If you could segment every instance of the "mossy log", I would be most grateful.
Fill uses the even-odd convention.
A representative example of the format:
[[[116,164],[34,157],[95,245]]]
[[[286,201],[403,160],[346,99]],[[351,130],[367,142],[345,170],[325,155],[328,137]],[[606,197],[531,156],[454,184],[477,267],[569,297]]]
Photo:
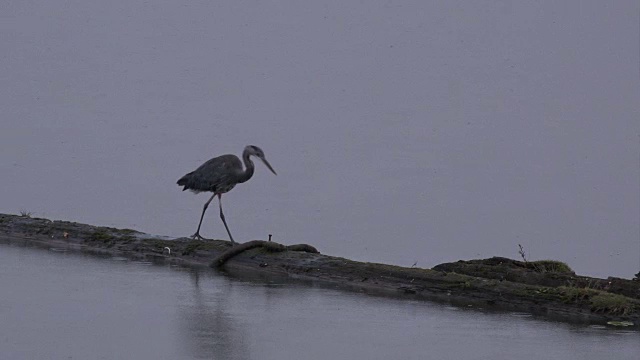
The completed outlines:
[[[312,246],[304,244],[286,246],[272,242],[257,240],[231,247],[230,242],[218,240],[205,241],[182,238],[173,239],[145,234],[131,229],[120,229],[14,215],[0,214],[0,242],[118,256],[199,267],[215,267],[233,275],[283,276],[335,288],[361,292],[368,294],[438,301],[485,310],[526,312],[558,320],[597,324],[624,324],[640,330],[640,281],[615,278],[600,279],[577,275],[565,264],[553,261],[523,262],[499,257],[442,264],[430,269],[361,262],[320,254]]]

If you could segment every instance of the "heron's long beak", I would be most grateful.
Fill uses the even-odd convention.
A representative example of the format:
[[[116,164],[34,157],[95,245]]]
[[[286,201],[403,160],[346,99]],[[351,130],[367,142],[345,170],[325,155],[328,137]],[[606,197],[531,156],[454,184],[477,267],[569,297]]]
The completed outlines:
[[[274,172],[274,175],[278,175],[277,174],[275,171],[266,159],[262,157],[260,157],[260,158],[269,169],[273,174]]]

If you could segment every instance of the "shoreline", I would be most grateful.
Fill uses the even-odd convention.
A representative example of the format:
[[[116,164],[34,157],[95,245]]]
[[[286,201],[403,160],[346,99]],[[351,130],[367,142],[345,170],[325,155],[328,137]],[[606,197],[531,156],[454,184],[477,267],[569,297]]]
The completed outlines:
[[[314,248],[304,244],[286,247],[275,243],[258,241],[246,249],[232,248],[230,242],[220,240],[204,241],[182,238],[173,239],[150,235],[129,229],[120,229],[63,221],[55,221],[18,215],[0,214],[0,242],[84,253],[125,257],[131,259],[175,264],[212,270],[212,263],[223,254],[230,254],[217,270],[239,277],[281,277],[347,291],[402,299],[432,301],[486,311],[525,313],[552,320],[589,325],[605,325],[616,328],[640,330],[640,281],[612,277],[601,279],[577,275],[563,263],[551,261],[524,262],[498,257],[441,264],[431,269],[411,268],[375,263],[360,262],[313,252]]]

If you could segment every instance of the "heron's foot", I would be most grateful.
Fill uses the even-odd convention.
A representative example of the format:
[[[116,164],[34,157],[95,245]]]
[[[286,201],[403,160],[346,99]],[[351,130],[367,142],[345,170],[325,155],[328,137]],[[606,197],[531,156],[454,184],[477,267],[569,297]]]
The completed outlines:
[[[195,240],[211,241],[213,239],[208,239],[203,237],[197,232],[190,237]]]

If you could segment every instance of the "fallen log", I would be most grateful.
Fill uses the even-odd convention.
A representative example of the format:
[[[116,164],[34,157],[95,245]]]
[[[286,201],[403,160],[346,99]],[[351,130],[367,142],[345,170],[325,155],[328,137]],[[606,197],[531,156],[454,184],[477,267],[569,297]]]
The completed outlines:
[[[622,325],[640,330],[640,281],[615,278],[600,279],[577,275],[565,264],[553,261],[525,262],[495,257],[490,259],[463,261],[438,265],[432,269],[410,268],[383,264],[359,262],[321,254],[312,246],[305,244],[287,246],[268,241],[256,240],[233,247],[229,242],[219,240],[205,241],[182,238],[171,239],[163,236],[155,236],[128,229],[120,229],[14,215],[0,214],[0,242],[109,255],[160,262],[166,262],[195,267],[213,267],[232,274],[261,274],[267,276],[281,276],[368,294],[437,301],[489,311],[509,311],[524,312],[559,320],[592,324]]]

